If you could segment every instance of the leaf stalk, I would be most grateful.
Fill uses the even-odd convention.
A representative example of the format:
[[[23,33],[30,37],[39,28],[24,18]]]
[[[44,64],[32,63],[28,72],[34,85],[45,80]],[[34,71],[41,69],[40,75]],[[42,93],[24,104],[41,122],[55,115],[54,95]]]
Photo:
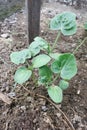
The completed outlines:
[[[56,38],[52,47],[51,52],[53,51],[59,38],[61,34],[61,31],[59,31]]]
[[[79,44],[73,52],[74,55],[77,51],[84,43],[87,39],[87,37],[85,37],[83,41]]]

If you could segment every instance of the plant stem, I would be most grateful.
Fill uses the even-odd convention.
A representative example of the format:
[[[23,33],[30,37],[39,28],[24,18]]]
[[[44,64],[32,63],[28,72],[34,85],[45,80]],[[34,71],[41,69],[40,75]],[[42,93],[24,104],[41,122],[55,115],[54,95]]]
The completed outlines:
[[[28,67],[30,66],[27,60],[25,61]]]
[[[53,45],[51,49],[51,53],[53,51],[59,38],[61,34],[61,31],[59,31],[55,40]]]
[[[36,77],[33,71],[32,74],[32,80],[36,87],[37,83]]]
[[[56,78],[59,78],[59,75],[58,75],[54,78],[53,82],[54,82],[58,79]]]
[[[87,39],[87,37],[85,37],[83,41],[79,44],[73,52],[74,55],[77,51],[84,43]]]
[[[51,84],[55,82],[59,77],[60,79],[60,75],[56,75],[54,79],[50,82]]]

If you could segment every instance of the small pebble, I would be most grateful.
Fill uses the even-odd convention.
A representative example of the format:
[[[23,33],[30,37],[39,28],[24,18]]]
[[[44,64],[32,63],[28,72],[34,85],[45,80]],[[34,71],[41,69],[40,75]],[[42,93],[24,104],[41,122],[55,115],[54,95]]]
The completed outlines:
[[[42,109],[44,112],[48,110],[49,109],[45,106],[42,106]]]
[[[78,96],[80,94],[80,90],[78,90],[77,92]]]
[[[5,34],[1,34],[1,37],[4,38],[8,38],[9,36],[9,34],[7,33]]]
[[[26,109],[26,107],[25,106],[21,106],[20,108],[25,111]]]

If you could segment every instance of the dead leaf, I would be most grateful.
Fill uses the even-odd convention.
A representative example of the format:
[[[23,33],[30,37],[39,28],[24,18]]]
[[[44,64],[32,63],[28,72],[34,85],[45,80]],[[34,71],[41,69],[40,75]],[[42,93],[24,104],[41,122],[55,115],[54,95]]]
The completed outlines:
[[[6,95],[1,92],[0,93],[0,99],[7,104],[11,104],[12,102],[12,100]]]

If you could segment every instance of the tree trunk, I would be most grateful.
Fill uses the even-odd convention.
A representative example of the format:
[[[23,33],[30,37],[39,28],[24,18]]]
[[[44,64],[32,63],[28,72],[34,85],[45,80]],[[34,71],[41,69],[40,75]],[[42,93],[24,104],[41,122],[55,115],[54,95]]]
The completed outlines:
[[[35,37],[39,35],[40,25],[40,14],[41,0],[26,0],[27,7],[28,19],[28,24],[27,28],[28,34],[28,42],[29,44],[33,41],[34,37]]]

